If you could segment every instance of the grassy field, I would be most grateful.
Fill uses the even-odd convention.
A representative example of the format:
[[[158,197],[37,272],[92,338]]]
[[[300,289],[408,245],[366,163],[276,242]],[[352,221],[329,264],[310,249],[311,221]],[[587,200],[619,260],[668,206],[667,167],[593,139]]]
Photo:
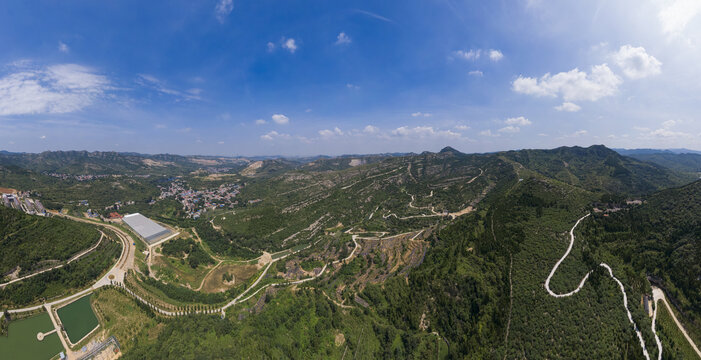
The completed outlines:
[[[61,343],[56,333],[45,336],[42,341],[37,341],[37,332],[48,332],[54,329],[53,325],[47,313],[42,313],[22,320],[13,321],[9,324],[8,337],[0,336],[0,358],[18,360],[50,359],[63,350]]]
[[[663,345],[663,355],[665,352],[669,355],[674,355],[669,358],[697,359],[698,357],[693,349],[674,322],[667,308],[662,301],[657,301],[657,317],[656,326]]]
[[[57,310],[58,315],[63,325],[70,340],[73,344],[77,343],[85,336],[98,326],[98,321],[94,313],[90,304],[92,295],[87,295]]]
[[[158,277],[160,279],[168,283],[172,283],[188,285],[193,289],[198,288],[204,278],[214,266],[212,265],[202,265],[194,269],[184,261],[183,262],[179,259],[161,254],[159,254],[153,258],[152,270]]]
[[[205,280],[201,291],[204,292],[209,293],[222,291],[239,285],[245,282],[258,272],[259,268],[255,265],[231,264],[223,263],[210,274]],[[233,276],[232,281],[228,284],[224,283],[223,275],[228,274]]]
[[[156,325],[156,321],[145,312],[136,302],[126,295],[113,288],[104,288],[94,293],[91,300],[102,328],[109,335],[114,335],[119,342],[123,352],[129,350],[133,345],[136,338],[145,330],[148,336],[155,339],[160,328]]]

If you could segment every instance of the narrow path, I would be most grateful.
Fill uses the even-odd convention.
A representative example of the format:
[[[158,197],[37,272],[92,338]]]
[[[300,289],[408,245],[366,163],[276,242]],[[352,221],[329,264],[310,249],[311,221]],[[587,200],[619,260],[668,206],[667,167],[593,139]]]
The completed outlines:
[[[69,264],[74,261],[79,259],[91,252],[95,250],[101,243],[105,235],[102,231],[100,231],[101,235],[97,243],[93,246],[75,255],[68,260],[64,263],[45,269],[29,274],[2,284],[0,284],[0,289],[1,289],[10,284],[24,280],[38,275],[43,273],[61,268]]]
[[[652,289],[653,297],[655,304],[655,311],[653,317],[653,321],[652,325],[653,333],[655,330],[655,323],[657,312],[657,303],[660,299],[665,305],[672,318],[677,326],[698,356],[701,358],[701,352],[693,340],[692,340],[683,326],[678,320],[668,302],[667,301],[663,291],[659,288],[653,286]],[[658,346],[660,349],[660,354],[662,346],[658,339]]]
[[[581,290],[593,270],[590,270],[583,278],[580,282],[577,288],[567,293],[561,294],[557,294],[550,289],[550,281],[560,264],[564,261],[571,251],[574,243],[574,231],[581,221],[592,214],[587,214],[579,219],[575,224],[570,231],[570,243],[568,248],[562,257],[557,262],[546,279],[545,284],[546,290],[551,296],[559,298],[572,296]],[[608,272],[610,277],[617,283],[623,296],[623,305],[626,311],[629,322],[633,325],[633,328],[639,340],[644,357],[648,360],[651,360],[641,332],[634,321],[628,307],[627,293],[621,281],[614,276],[612,270],[609,265],[605,263],[601,263],[600,266],[605,268]],[[653,331],[657,342],[659,343],[659,339],[656,333]],[[661,352],[660,350],[658,358],[661,359]]]

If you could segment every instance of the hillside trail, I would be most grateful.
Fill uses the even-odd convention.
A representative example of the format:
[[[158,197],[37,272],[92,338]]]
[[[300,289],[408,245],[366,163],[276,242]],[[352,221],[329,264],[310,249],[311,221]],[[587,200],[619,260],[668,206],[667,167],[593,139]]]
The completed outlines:
[[[550,287],[550,281],[560,265],[567,257],[571,251],[575,240],[574,231],[581,221],[591,215],[590,213],[577,220],[577,221],[570,231],[570,243],[568,248],[561,258],[556,263],[545,281],[545,288],[550,295],[557,298],[568,297],[573,295],[579,292],[585,284],[593,270],[590,270],[583,278],[580,282],[577,288],[567,293],[559,294],[552,291]],[[614,276],[611,267],[605,263],[601,263],[600,266],[605,268],[610,276],[618,285],[623,296],[623,305],[626,311],[629,322],[633,325],[633,328],[638,338],[644,356],[647,360],[651,359],[641,332],[636,324],[628,307],[628,297],[623,284],[619,279]],[[658,359],[662,360],[662,347],[658,336],[653,326],[652,330],[658,347]]]
[[[688,334],[683,326],[677,318],[671,308],[665,296],[663,291],[659,288],[652,286],[652,292],[655,305],[655,310],[654,312],[652,326],[654,331],[655,327],[658,305],[657,306],[658,301],[663,301],[667,309],[675,323],[695,352],[701,359],[701,352],[697,346]],[[661,347],[660,343],[657,345]]]

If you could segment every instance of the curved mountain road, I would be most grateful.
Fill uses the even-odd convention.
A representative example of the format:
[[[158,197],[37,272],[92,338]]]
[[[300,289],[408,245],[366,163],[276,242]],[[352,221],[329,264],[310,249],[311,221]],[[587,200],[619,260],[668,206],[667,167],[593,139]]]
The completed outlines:
[[[581,290],[593,270],[590,270],[583,278],[580,282],[577,288],[567,293],[559,294],[552,291],[550,287],[550,282],[552,277],[555,273],[562,262],[564,261],[571,251],[575,240],[574,231],[581,221],[592,214],[588,214],[577,220],[577,221],[570,231],[570,243],[567,250],[563,255],[556,263],[545,281],[545,287],[547,291],[551,296],[559,298],[572,296]],[[623,296],[623,305],[626,311],[629,322],[632,324],[640,343],[641,348],[644,356],[647,360],[651,360],[644,340],[641,332],[633,319],[628,306],[628,299],[624,286],[621,281],[614,276],[611,267],[605,263],[601,263],[600,266],[605,268],[608,272],[609,276],[617,283]],[[662,348],[661,343],[657,334],[654,330],[654,324],[653,327],[653,332],[658,348],[658,358],[661,359],[662,355]]]

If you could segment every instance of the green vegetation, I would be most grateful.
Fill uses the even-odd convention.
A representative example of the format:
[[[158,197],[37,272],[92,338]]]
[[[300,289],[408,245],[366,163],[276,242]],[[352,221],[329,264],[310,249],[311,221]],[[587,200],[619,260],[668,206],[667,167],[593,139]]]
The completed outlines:
[[[91,300],[100,324],[102,328],[110,334],[116,337],[121,347],[122,352],[128,352],[130,348],[140,340],[139,336],[145,335],[146,339],[154,341],[161,326],[158,326],[153,314],[149,309],[144,309],[143,305],[124,293],[122,289],[108,287],[97,290],[93,295]]]
[[[182,258],[187,257],[187,262],[194,270],[201,264],[207,265],[215,263],[213,259],[193,240],[190,238],[178,238],[165,243],[162,247],[162,253],[165,255],[177,258]]]
[[[0,336],[0,358],[22,360],[49,359],[57,355],[63,348],[57,333],[55,333],[45,336],[41,342],[37,338],[37,332],[47,333],[54,329],[53,325],[47,313],[43,313],[23,319],[11,321],[9,324],[8,336]]]
[[[657,303],[657,312],[656,325],[657,331],[663,345],[663,353],[666,359],[696,359],[698,356],[693,349],[675,323],[666,306],[661,301]]]
[[[628,307],[653,359],[658,357],[650,322],[638,300],[651,292],[648,279],[666,290],[694,337],[701,333],[700,240],[701,181],[661,192],[689,180],[689,175],[623,156],[601,146],[466,155],[451,149],[418,155],[361,157],[350,166],[351,158],[317,159],[306,165],[286,160],[267,160],[238,172],[243,185],[235,208],[210,212],[197,220],[183,219],[176,201],[147,203],[156,184],[164,179],[128,177],[93,179],[90,194],[109,182],[130,183],[141,200],[128,207],[166,222],[186,224],[195,232],[163,244],[153,266],[160,280],[148,276],[140,246],[135,258],[143,274],[129,272],[126,285],[147,300],[171,311],[217,308],[251,286],[264,270],[255,264],[257,257],[279,259],[249,294],[270,284],[309,277],[306,272],[329,264],[323,276],[294,286],[269,286],[251,298],[228,309],[226,319],[215,316],[160,317],[114,288],[97,291],[93,300],[99,321],[126,345],[125,358],[445,358],[488,359],[521,358],[577,359],[608,358],[642,359],[643,352],[623,307],[621,289],[598,264],[608,263],[628,294]],[[37,277],[38,283],[31,281],[0,291],[0,304],[13,306],[57,295],[71,285],[39,287],[44,278]],[[549,295],[542,284],[569,244],[569,229],[595,207],[609,210],[595,213],[578,226],[572,251],[549,283],[555,292],[571,292],[589,272],[588,281],[575,296],[557,298]],[[668,351],[665,358],[688,355],[662,312],[659,322]],[[154,174],[187,169],[189,159],[146,158],[152,161],[173,161]],[[209,186],[221,180],[196,172],[183,175],[197,185]],[[348,263],[330,264],[352,253],[351,234],[361,234],[360,247]],[[625,204],[633,196],[645,199],[644,205]],[[460,217],[445,216],[459,211]]]
[[[104,241],[92,252],[77,260],[61,268],[46,272],[19,282],[11,284],[0,290],[0,306],[16,307],[30,304],[45,300],[55,299],[92,284],[110,268],[114,265],[121,252],[121,243],[112,240]]]
[[[87,295],[60,308],[56,311],[72,344],[76,344],[96,327],[98,326],[98,321],[91,306],[91,301],[92,295]]]
[[[44,268],[53,266],[69,259],[73,256],[97,243],[101,235],[94,226],[56,217],[47,218],[39,216],[28,215],[20,211],[0,206],[0,245],[2,252],[0,259],[0,274],[6,274],[14,271],[17,267],[21,268],[18,275],[22,276]]]
[[[446,345],[430,334],[413,334],[396,329],[371,315],[367,315],[358,310],[346,311],[339,308],[325,298],[320,291],[305,289],[295,293],[287,292],[267,293],[262,309],[255,315],[244,309],[240,310],[242,320],[209,316],[195,316],[164,320],[165,326],[155,341],[140,340],[133,350],[125,354],[125,359],[218,358],[289,358],[294,359],[327,358],[347,358],[432,358],[437,354],[445,356]]]

